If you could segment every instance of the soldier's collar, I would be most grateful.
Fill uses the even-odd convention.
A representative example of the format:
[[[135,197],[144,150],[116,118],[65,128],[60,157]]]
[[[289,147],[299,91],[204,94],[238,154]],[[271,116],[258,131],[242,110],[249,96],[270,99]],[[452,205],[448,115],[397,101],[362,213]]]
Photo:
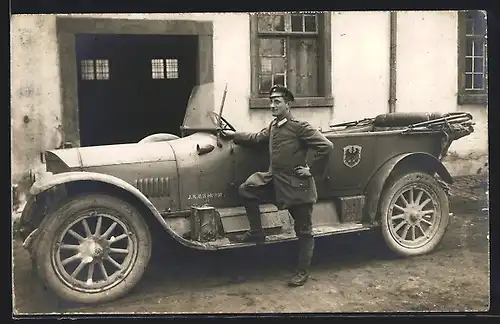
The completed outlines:
[[[273,125],[280,127],[285,124],[288,120],[294,120],[293,116],[290,113],[289,115],[284,117],[284,118],[279,121],[278,121],[276,117],[274,121],[273,120]]]
[[[274,121],[273,125],[274,125],[278,127],[280,127],[285,124],[288,120],[286,117],[284,118],[279,121],[276,118]]]

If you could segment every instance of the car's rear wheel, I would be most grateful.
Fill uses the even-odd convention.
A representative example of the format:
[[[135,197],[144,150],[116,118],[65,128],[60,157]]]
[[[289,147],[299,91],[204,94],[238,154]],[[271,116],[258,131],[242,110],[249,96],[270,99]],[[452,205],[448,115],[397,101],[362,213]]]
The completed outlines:
[[[382,235],[389,248],[400,256],[414,256],[428,253],[435,249],[442,240],[449,222],[449,208],[447,195],[435,177],[426,173],[414,172],[397,177],[390,182],[382,194],[380,207]]]
[[[63,299],[75,302],[88,304],[113,300],[122,296],[135,286],[142,276],[151,256],[151,236],[146,223],[137,210],[130,204],[112,196],[97,194],[89,194],[73,198],[47,217],[41,225],[41,233],[37,242],[35,259],[38,274],[50,289]]]

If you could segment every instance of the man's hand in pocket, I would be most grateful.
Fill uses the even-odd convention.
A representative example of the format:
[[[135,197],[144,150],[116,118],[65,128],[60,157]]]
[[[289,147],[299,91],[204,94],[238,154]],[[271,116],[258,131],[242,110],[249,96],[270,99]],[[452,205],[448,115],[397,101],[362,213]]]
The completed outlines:
[[[302,177],[311,177],[312,175],[310,171],[309,167],[301,166],[297,166],[294,170],[297,176]]]

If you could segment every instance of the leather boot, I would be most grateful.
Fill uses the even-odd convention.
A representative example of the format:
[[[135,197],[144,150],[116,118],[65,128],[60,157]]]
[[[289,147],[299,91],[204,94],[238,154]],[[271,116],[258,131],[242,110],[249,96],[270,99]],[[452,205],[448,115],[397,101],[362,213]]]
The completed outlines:
[[[297,270],[289,282],[289,286],[301,286],[305,284],[308,279],[309,275],[309,269],[311,261],[313,256],[314,246],[314,238],[311,236],[302,236],[304,237],[299,237],[298,246],[299,244],[298,263]]]
[[[246,204],[245,207],[250,227],[250,230],[241,235],[236,236],[236,241],[241,243],[252,242],[261,243],[265,241],[265,236],[266,236],[262,227],[260,210],[258,204]]]

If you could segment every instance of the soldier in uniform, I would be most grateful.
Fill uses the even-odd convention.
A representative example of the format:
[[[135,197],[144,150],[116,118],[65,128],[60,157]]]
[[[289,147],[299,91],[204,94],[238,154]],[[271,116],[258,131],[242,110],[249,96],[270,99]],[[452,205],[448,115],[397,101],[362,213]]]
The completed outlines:
[[[224,135],[232,139],[237,144],[247,144],[269,142],[270,164],[268,172],[257,172],[249,176],[247,180],[239,187],[239,193],[243,199],[251,230],[236,238],[240,242],[264,242],[266,236],[262,227],[259,202],[272,200],[280,210],[287,209],[294,220],[294,229],[297,236],[299,249],[297,270],[288,284],[292,286],[301,286],[306,282],[309,276],[309,268],[314,248],[314,239],[312,235],[312,222],[311,217],[313,206],[317,199],[317,191],[314,178],[320,179],[326,177],[326,170],[333,144],[319,131],[311,126],[308,122],[298,120],[291,115],[290,108],[294,98],[293,93],[283,86],[273,86],[269,92],[271,112],[275,118],[269,126],[256,133],[226,131]],[[315,155],[310,167],[306,163],[306,157],[309,149],[315,150]]]

